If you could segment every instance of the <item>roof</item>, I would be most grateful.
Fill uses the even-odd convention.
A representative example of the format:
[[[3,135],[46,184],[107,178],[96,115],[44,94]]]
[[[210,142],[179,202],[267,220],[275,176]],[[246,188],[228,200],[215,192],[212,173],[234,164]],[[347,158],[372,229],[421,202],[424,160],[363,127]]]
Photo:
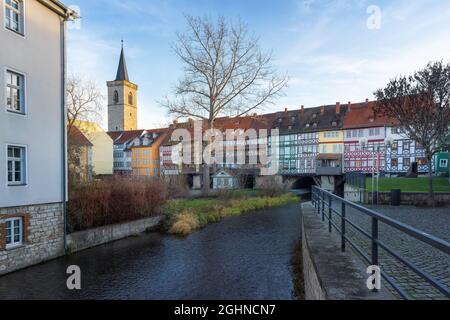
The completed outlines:
[[[152,134],[152,133],[163,134],[167,133],[170,130],[167,128],[158,128],[160,129],[138,130],[128,131],[108,132],[108,134],[114,142],[114,144],[119,145],[125,144],[134,139],[139,138],[145,133]]]
[[[301,133],[337,130],[342,129],[345,115],[347,110],[347,106],[337,105],[327,105],[329,106],[324,106],[312,108],[303,108],[300,110],[279,112],[272,115],[273,119],[272,129],[280,129],[280,134]]]
[[[68,137],[68,143],[72,145],[83,146],[93,146],[93,145],[88,139],[76,126],[72,126],[69,132]]]
[[[127,69],[125,57],[124,52],[123,43],[122,41],[122,45],[120,57],[119,64],[117,72],[115,81],[129,81],[128,71]]]
[[[115,145],[116,144],[123,144],[142,135],[143,131],[145,130],[136,130],[132,131],[124,131],[112,132],[108,132],[108,134],[113,140]]]
[[[376,102],[374,101],[370,102],[368,101],[363,103],[352,104],[346,114],[344,120],[344,129],[367,128],[376,127],[380,127],[395,123],[395,120],[390,120],[386,117],[375,113],[375,108]]]
[[[67,18],[72,18],[76,19],[79,18],[77,13],[73,11],[73,10],[69,8],[61,2],[57,0],[38,0],[38,2],[39,2],[50,10],[51,10],[61,16]]]

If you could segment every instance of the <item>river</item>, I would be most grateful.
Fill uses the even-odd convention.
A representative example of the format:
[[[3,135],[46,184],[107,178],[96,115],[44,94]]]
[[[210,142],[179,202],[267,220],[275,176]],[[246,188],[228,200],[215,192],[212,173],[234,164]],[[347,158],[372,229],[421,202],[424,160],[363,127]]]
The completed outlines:
[[[300,238],[301,227],[300,205],[296,204],[226,219],[219,223],[210,225],[186,238],[179,238],[157,233],[151,233],[126,239],[85,251],[0,277],[0,299],[139,299],[176,300],[180,299],[213,300],[244,299],[248,300],[263,299],[281,300],[294,299],[291,260],[295,245]],[[71,265],[78,265],[82,270],[82,289],[78,291],[69,291],[66,287],[66,268]]]

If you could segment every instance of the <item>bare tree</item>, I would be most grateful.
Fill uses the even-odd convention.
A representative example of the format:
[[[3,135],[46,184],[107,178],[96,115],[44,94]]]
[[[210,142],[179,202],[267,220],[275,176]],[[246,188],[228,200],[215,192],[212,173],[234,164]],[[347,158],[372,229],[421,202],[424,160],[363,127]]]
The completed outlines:
[[[102,117],[103,105],[103,100],[104,98],[101,92],[93,82],[89,81],[84,81],[80,78],[72,75],[68,78],[66,87],[67,101],[66,99],[67,111],[67,116],[68,134],[71,130],[76,121],[81,120],[83,121],[100,122]]]
[[[256,37],[250,35],[245,25],[241,23],[234,24],[226,21],[222,16],[215,22],[207,18],[202,18],[186,16],[188,27],[187,33],[177,34],[177,42],[172,48],[184,65],[184,76],[175,87],[175,99],[168,99],[160,104],[172,114],[180,118],[193,118],[205,120],[207,129],[214,128],[214,122],[218,116],[242,116],[261,108],[268,104],[274,103],[274,99],[281,95],[288,82],[287,76],[277,74],[272,65],[273,56],[271,52],[263,52]],[[204,174],[204,191],[209,191],[209,174]]]
[[[67,157],[69,173],[69,182],[74,183],[78,180],[76,172],[79,171],[88,173],[90,169],[89,167],[84,168],[81,159],[84,154],[84,147],[78,144],[78,140],[77,137],[80,133],[73,129],[76,121],[83,121],[100,122],[102,116],[101,114],[103,110],[103,97],[100,91],[92,81],[84,81],[80,78],[72,75],[67,79],[66,92],[67,97],[66,101],[67,111],[67,128],[68,144]]]
[[[377,90],[375,93],[377,99],[376,112],[398,121],[403,131],[406,135],[424,148],[426,158],[428,163],[429,171],[429,204],[434,205],[433,184],[433,173],[432,164],[434,155],[439,152],[444,144],[443,142],[448,133],[448,126],[450,122],[450,64],[445,65],[443,62],[428,63],[426,68],[416,72],[411,77],[402,76],[390,81],[386,88]]]

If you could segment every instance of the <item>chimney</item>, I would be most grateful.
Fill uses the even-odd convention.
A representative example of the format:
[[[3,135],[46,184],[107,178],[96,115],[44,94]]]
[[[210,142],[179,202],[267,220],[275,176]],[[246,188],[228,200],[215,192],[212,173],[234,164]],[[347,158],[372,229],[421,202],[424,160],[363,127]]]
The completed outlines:
[[[336,105],[336,113],[338,116],[341,112],[341,106],[340,102],[337,102]]]
[[[304,111],[304,105],[302,105],[301,108],[301,112],[303,115]]]
[[[348,105],[348,112],[350,112],[352,107],[352,104],[349,100]]]
[[[289,112],[288,111],[288,108],[285,108],[285,113]]]
[[[369,102],[369,99],[366,99],[366,104],[370,103]]]
[[[322,106],[321,109],[321,115],[323,116],[325,113],[325,106]]]

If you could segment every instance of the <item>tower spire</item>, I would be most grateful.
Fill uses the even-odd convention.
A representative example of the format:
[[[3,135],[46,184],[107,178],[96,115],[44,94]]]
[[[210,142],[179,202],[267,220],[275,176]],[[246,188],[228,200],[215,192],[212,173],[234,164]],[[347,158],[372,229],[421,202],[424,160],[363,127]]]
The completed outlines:
[[[120,41],[122,42],[121,53],[120,57],[119,64],[115,81],[129,81],[129,78],[126,63],[124,52],[123,39]]]

